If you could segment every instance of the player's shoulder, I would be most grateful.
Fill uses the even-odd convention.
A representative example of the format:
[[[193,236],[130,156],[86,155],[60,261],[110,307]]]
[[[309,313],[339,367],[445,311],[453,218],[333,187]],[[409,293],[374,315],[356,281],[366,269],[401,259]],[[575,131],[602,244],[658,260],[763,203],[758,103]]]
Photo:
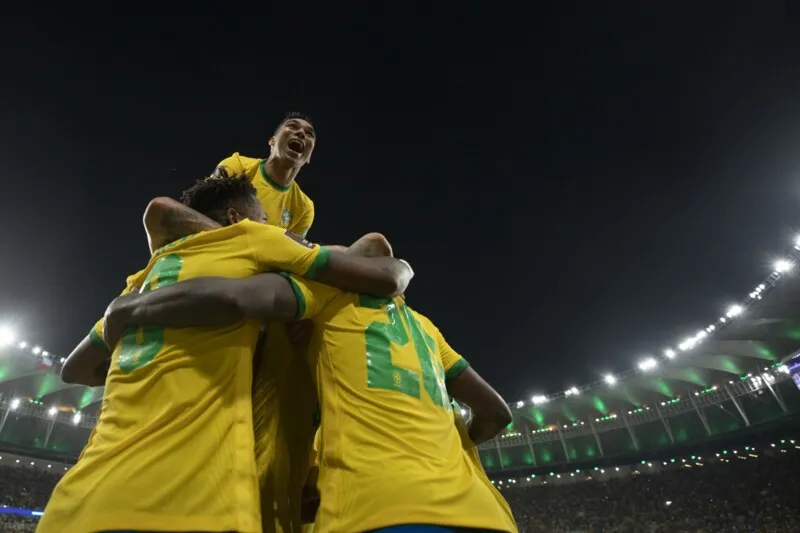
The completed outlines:
[[[240,168],[246,171],[255,168],[260,164],[261,160],[260,158],[255,158],[243,155],[239,152],[235,152],[221,161],[219,162],[218,167],[234,168],[238,171]]]
[[[427,316],[422,314],[406,304],[409,310],[412,315],[423,327],[426,331],[431,332],[438,330],[438,329],[434,324]]]
[[[304,192],[299,184],[295,180],[293,189],[294,193],[299,201],[306,206],[307,209],[314,210],[314,204],[312,199]]]

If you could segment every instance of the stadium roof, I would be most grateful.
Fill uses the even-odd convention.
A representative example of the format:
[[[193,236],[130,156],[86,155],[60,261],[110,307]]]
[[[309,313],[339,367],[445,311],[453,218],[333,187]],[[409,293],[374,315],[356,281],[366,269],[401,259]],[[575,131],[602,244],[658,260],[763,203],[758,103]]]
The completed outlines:
[[[538,396],[513,403],[516,418],[523,417],[535,428],[605,417],[615,413],[662,403],[728,383],[779,365],[783,359],[800,349],[800,268],[792,268],[800,262],[800,242],[790,254],[777,264],[775,270],[744,299],[727,310],[726,314],[660,355],[651,357],[639,362],[638,367],[617,376],[606,375],[603,380],[580,387],[573,387],[559,394],[548,396]],[[63,359],[18,338],[9,331],[0,329],[0,394],[32,399],[48,406],[68,411],[80,411],[90,415],[95,413],[102,397],[102,389],[63,384],[57,373]]]

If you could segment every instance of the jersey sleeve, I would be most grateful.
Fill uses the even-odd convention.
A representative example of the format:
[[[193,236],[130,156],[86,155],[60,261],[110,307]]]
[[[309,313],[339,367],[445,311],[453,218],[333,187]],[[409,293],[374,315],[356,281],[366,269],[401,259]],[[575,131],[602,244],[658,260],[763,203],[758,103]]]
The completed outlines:
[[[341,294],[341,290],[316,282],[295,276],[284,275],[290,283],[297,299],[298,307],[296,320],[313,318],[323,312],[326,306],[332,302],[335,298]]]
[[[241,222],[247,235],[248,245],[259,268],[263,271],[281,271],[313,279],[316,273],[326,266],[329,257],[330,251],[308,241],[282,228],[245,220]]]
[[[244,174],[248,175],[252,180],[257,170],[259,160],[243,156],[237,152],[219,162],[214,171],[214,176],[222,178],[225,177],[232,177]]]
[[[306,237],[313,223],[315,215],[315,210],[313,202],[309,201],[307,207],[298,219],[289,229],[294,233],[304,238]]]
[[[469,363],[447,343],[440,331],[436,327],[436,343],[445,373],[445,380],[452,380],[459,376],[463,371],[469,367]]]

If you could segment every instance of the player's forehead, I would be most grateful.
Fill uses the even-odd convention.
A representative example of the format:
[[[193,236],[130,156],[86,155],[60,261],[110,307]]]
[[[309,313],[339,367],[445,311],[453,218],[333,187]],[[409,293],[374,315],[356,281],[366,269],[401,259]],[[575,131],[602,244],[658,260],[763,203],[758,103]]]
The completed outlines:
[[[311,123],[304,119],[297,117],[299,118],[291,118],[286,120],[281,124],[281,128],[302,129],[308,131],[315,132],[314,128]]]

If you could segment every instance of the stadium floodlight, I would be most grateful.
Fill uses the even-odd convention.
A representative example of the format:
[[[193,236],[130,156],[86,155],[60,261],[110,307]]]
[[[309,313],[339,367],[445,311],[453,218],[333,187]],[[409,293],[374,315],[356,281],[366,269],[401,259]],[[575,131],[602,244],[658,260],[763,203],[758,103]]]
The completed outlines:
[[[21,341],[18,343],[18,347],[21,349],[25,349],[27,346],[27,342],[23,341]]]
[[[10,404],[10,410],[14,410],[18,408],[19,407],[21,402],[19,398],[13,398]]]
[[[743,310],[742,306],[738,305],[733,305],[728,308],[726,315],[729,319],[730,318],[740,315],[743,311]]]
[[[654,358],[650,357],[639,362],[638,366],[640,370],[645,371],[652,370],[653,368],[657,367],[658,363]]]
[[[52,417],[56,416],[57,412],[57,408],[55,407],[51,407],[48,411],[48,415]]]
[[[784,273],[790,271],[794,265],[790,261],[783,259],[775,261],[774,270],[778,273]]]
[[[523,401],[519,401],[516,403],[516,407],[519,408],[520,408],[524,407],[524,403]]]
[[[76,425],[80,423],[81,417],[82,416],[80,412],[76,412],[73,417],[73,423]]]
[[[603,379],[605,383],[611,386],[616,385],[617,381],[616,377],[612,374],[611,375],[610,373],[605,375]]]
[[[548,402],[548,398],[546,396],[542,395],[535,395],[537,396],[533,396],[531,400],[534,405],[539,405],[544,404]]]
[[[565,396],[572,396],[581,394],[580,393],[580,391],[577,387],[574,386],[570,387],[565,391]]]
[[[0,347],[8,346],[14,343],[16,338],[16,334],[14,332],[10,327],[6,326],[0,326]]]
[[[664,351],[665,358],[666,357],[670,359],[671,359],[675,357],[676,353],[673,349],[669,348]]]

